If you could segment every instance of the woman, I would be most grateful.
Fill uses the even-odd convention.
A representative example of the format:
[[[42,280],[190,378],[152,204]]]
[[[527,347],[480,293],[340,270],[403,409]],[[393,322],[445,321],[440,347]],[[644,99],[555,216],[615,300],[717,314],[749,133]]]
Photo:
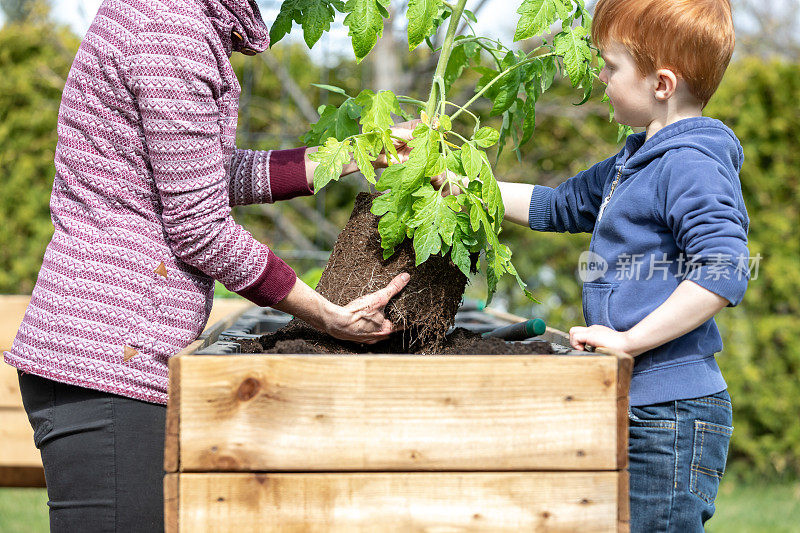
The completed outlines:
[[[271,202],[311,193],[314,164],[307,158],[311,149],[259,152],[234,148],[240,88],[228,59],[234,50],[251,55],[268,47],[268,32],[255,3],[242,0],[105,0],[81,45],[65,86],[59,116],[51,215],[55,227],[25,318],[5,361],[19,369],[22,395],[44,463],[52,531],[162,531],[162,466],[168,359],[195,340],[207,324],[215,280],[261,306],[271,306],[301,318],[338,338],[375,343],[394,330],[382,311],[387,301],[404,287],[408,275],[398,276],[388,287],[342,307],[332,304],[296,278],[293,270],[231,218],[231,205]],[[399,127],[394,134],[410,138],[410,129]]]

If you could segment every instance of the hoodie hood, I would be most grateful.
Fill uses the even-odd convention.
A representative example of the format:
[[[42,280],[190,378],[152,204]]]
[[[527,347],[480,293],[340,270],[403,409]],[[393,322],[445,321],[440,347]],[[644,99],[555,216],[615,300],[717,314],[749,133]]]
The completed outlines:
[[[205,13],[218,33],[221,40],[229,56],[234,51],[250,55],[262,52],[269,46],[269,32],[255,0],[196,0],[204,9]]]
[[[627,139],[625,147],[617,161],[618,165],[623,164],[623,175],[628,175],[636,172],[656,158],[662,157],[668,151],[680,148],[692,148],[717,161],[732,173],[738,175],[743,161],[743,150],[734,132],[719,120],[707,117],[693,117],[676,122],[661,129],[649,139],[645,141],[646,132],[630,135]]]

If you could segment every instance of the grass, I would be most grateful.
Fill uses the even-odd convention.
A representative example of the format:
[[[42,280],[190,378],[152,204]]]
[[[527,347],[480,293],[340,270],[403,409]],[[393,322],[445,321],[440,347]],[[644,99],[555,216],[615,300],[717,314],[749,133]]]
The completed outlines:
[[[726,480],[722,485],[717,500],[717,513],[707,524],[707,532],[712,533],[789,533],[796,532],[800,523],[800,483],[770,485],[766,484],[756,485],[735,484]],[[0,488],[0,533],[35,533],[48,531],[47,509],[46,505],[47,497],[44,489],[20,489]]]

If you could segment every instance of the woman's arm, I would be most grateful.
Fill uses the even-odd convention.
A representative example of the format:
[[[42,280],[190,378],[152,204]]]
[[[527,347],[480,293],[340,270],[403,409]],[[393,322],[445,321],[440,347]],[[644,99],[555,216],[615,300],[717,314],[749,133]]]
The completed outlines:
[[[344,306],[335,305],[298,279],[293,288],[284,299],[273,306],[274,308],[296,316],[320,330],[340,339],[371,344],[387,338],[389,334],[395,331],[395,327],[385,316],[383,310],[388,301],[405,287],[410,277],[406,272],[394,278],[387,287],[357,299]]]
[[[601,325],[595,325],[588,327],[574,327],[570,329],[570,343],[575,349],[584,350],[586,345],[620,350],[634,356],[639,355],[696,329],[729,304],[727,299],[689,280],[685,280],[679,284],[667,300],[628,331],[618,332]]]

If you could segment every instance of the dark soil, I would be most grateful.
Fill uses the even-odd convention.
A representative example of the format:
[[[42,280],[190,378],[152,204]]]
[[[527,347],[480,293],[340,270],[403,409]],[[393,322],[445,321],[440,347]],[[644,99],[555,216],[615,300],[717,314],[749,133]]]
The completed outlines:
[[[383,288],[399,273],[408,272],[411,276],[409,283],[385,308],[386,317],[403,329],[385,341],[371,345],[337,340],[317,330],[301,320],[295,319],[278,331],[263,336],[258,340],[240,341],[243,353],[310,354],[317,353],[340,354],[352,353],[477,354],[508,354],[553,353],[549,343],[508,343],[499,339],[485,338],[464,329],[458,329],[448,336],[447,332],[452,326],[468,280],[449,258],[433,256],[416,268],[412,241],[406,240],[388,260],[383,260],[378,227],[379,218],[369,211],[376,194],[359,193],[351,217],[337,239],[330,258],[316,288],[318,292],[337,305],[344,305],[359,297]]]
[[[486,338],[462,328],[455,329],[451,334],[446,336],[441,346],[433,352],[422,350],[418,343],[416,351],[409,351],[400,337],[372,345],[344,342],[325,335],[309,327],[301,329],[284,329],[263,336],[257,340],[239,340],[242,353],[300,354],[395,353],[416,353],[456,355],[505,355],[528,354],[550,354],[555,353],[549,343],[540,341],[520,342],[509,342],[496,338]]]
[[[452,326],[468,280],[449,258],[431,256],[423,265],[415,266],[415,256],[411,240],[406,240],[388,260],[383,260],[380,235],[378,229],[379,218],[370,212],[373,200],[378,194],[359,193],[350,219],[338,237],[327,265],[316,288],[318,292],[337,305],[345,305],[355,299],[384,287],[398,274],[408,272],[411,276],[409,283],[385,308],[386,317],[404,331],[388,342],[399,351],[435,351],[442,343],[448,329]],[[303,338],[310,326],[299,320],[294,320],[285,328],[293,335],[289,338]],[[334,339],[330,339],[331,343],[342,344]],[[351,343],[345,343],[351,352]]]

